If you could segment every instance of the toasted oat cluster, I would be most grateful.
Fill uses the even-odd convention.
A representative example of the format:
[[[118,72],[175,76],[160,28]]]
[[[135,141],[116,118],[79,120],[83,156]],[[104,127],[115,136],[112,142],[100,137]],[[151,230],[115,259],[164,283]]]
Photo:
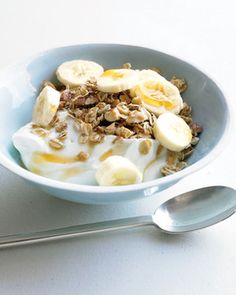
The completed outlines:
[[[117,93],[105,93],[101,92],[96,89],[96,83],[89,83],[88,85],[74,89],[65,89],[61,95],[60,109],[66,108],[71,116],[73,116],[81,135],[80,143],[85,143],[89,141],[94,142],[101,142],[105,134],[112,135],[116,135],[123,138],[154,138],[152,129],[153,119],[153,115],[140,104],[139,104],[133,100],[128,91]]]

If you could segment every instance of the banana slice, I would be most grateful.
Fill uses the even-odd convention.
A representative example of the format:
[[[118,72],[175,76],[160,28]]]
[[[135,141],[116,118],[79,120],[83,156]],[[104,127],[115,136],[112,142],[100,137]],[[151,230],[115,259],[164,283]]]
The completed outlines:
[[[73,61],[69,61],[65,62],[59,66],[56,72],[57,77],[59,81],[65,85],[76,86],[85,84],[89,79],[98,77],[102,74],[104,70],[102,66],[96,63],[91,61],[81,60],[71,60]]]
[[[106,70],[97,80],[97,84],[98,90],[102,91],[103,92],[109,92],[116,93],[130,89],[135,85],[137,84],[139,80],[137,71],[129,69],[109,69],[111,70]]]
[[[156,72],[151,70],[144,70],[139,73],[140,82],[132,90],[130,95],[138,97],[142,100],[142,102],[146,109],[152,112],[157,116],[168,111],[177,114],[179,113],[183,106],[183,101],[178,89],[178,88]]]
[[[191,129],[190,128],[184,120],[178,116],[172,113],[168,112],[167,112],[157,117],[159,118],[155,120],[153,128],[153,132],[155,137],[163,146],[172,151],[174,151],[179,152],[185,148],[190,144],[192,137]]]
[[[110,157],[103,161],[99,166],[96,173],[96,179],[99,185],[102,186],[114,186],[134,184],[142,182],[142,174],[138,169],[131,161],[124,157],[120,156],[110,156]]]
[[[165,79],[165,78],[156,72],[152,70],[148,69],[143,69],[145,70],[140,70],[138,74],[139,76],[139,80],[142,82],[152,79]]]
[[[47,127],[52,120],[56,113],[60,102],[60,92],[49,86],[45,86],[37,98],[36,101],[33,111],[32,120],[32,122],[43,127]]]
[[[139,84],[146,81],[156,79],[158,79],[163,76],[161,76],[156,72],[152,70],[137,70],[139,82],[136,84]],[[130,94],[132,97],[136,97],[137,96],[135,91],[136,87],[134,87],[130,89]]]

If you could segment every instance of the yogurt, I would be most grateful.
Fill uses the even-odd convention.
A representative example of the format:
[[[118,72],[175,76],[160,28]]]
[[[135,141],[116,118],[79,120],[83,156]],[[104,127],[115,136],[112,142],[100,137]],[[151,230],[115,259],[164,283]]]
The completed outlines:
[[[54,128],[47,130],[46,136],[41,136],[33,132],[33,123],[28,123],[17,131],[13,136],[13,144],[20,154],[25,167],[32,172],[45,177],[61,181],[80,184],[93,185],[97,185],[95,177],[96,170],[100,163],[110,156],[115,155],[119,155],[125,157],[135,164],[143,174],[143,181],[147,181],[156,179],[162,176],[159,169],[166,164],[167,150],[161,146],[158,140],[141,138],[139,139],[118,139],[113,135],[106,135],[103,142],[96,144],[92,144],[88,143],[84,144],[79,143],[79,132],[74,126],[74,122],[72,118],[66,116],[65,112],[61,112],[60,117],[64,116],[67,123],[67,136],[64,142],[64,148],[57,150],[50,147],[48,143],[50,140],[55,138],[58,134]],[[77,156],[81,152],[89,153],[89,158],[85,161],[80,161]],[[142,148],[144,141],[148,141],[148,150],[144,151]]]

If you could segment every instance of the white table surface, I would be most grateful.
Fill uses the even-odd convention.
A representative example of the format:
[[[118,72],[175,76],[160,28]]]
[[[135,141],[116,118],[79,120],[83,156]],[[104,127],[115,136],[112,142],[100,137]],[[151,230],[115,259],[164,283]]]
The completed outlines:
[[[229,219],[211,228],[184,235],[171,236],[160,233],[152,228],[145,228],[106,234],[98,234],[76,239],[4,250],[0,250],[0,293],[5,295],[14,294],[81,294],[89,295],[132,294],[167,295],[171,294],[192,295],[236,295],[236,214]],[[236,84],[236,46],[235,37],[236,29],[234,1],[183,1],[146,0],[140,1],[83,1],[77,0],[53,1],[7,0],[0,3],[0,28],[1,44],[0,67],[44,49],[62,45],[89,42],[109,42],[137,44],[155,48],[173,54],[190,61],[204,69],[223,86],[229,99],[235,102]],[[235,134],[236,130],[234,125],[234,136],[223,153],[210,165],[194,175],[183,180],[174,187],[159,196],[137,202],[108,206],[90,206],[71,203],[54,198],[27,184],[16,176],[0,167],[0,233],[3,234],[44,229],[106,219],[151,213],[161,201],[173,191],[177,193],[208,183],[236,186]]]

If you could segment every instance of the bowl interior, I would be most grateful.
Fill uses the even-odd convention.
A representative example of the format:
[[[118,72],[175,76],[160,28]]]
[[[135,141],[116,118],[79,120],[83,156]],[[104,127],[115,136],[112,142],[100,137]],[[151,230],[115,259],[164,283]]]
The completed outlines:
[[[90,44],[88,45],[81,45],[58,48],[50,50],[8,68],[0,74],[0,150],[3,154],[16,163],[21,164],[20,158],[18,153],[14,148],[11,141],[12,134],[19,128],[31,120],[32,108],[41,84],[44,79],[55,80],[55,69],[64,61],[75,59],[84,59],[96,61],[106,68],[115,68],[119,67],[126,62],[130,62],[134,68],[141,69],[147,69],[153,67],[159,67],[163,75],[169,79],[174,75],[187,79],[188,89],[183,95],[184,100],[193,108],[193,119],[204,127],[204,131],[194,153],[188,160],[188,164],[193,164],[208,154],[217,144],[224,132],[227,121],[228,111],[224,96],[221,91],[213,81],[203,73],[191,65],[179,59],[154,50],[135,46],[104,44]]]

